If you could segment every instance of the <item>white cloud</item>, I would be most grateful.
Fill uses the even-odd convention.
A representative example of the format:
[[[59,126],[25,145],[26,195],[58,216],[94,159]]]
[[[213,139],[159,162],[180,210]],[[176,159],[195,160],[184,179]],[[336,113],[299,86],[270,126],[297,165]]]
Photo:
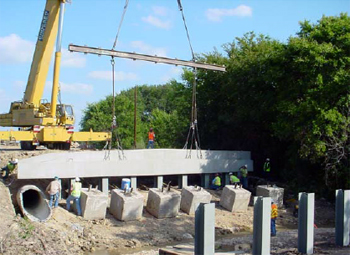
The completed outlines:
[[[137,80],[138,78],[136,74],[131,72],[127,72],[119,71],[114,73],[115,79],[117,81],[128,81]],[[91,78],[106,80],[112,81],[112,71],[93,71],[88,74],[88,76]]]
[[[252,8],[248,6],[244,5],[241,5],[236,8],[230,9],[208,9],[206,12],[206,17],[211,21],[218,22],[222,21],[222,17],[229,16],[248,17],[252,16]]]
[[[61,91],[64,93],[78,94],[83,95],[91,95],[93,92],[93,86],[89,84],[81,83],[64,83],[60,82]]]
[[[155,26],[159,28],[166,29],[170,29],[171,25],[170,21],[163,21],[156,17],[151,15],[150,15],[146,17],[142,17],[142,21],[143,21],[151,25]]]
[[[166,7],[158,6],[153,6],[152,9],[154,14],[160,16],[166,16],[168,12],[168,9]]]
[[[22,39],[21,37],[15,34],[11,34],[11,35],[3,37],[0,37],[0,64],[16,64],[23,63],[31,61],[33,54],[35,45],[33,42]]]
[[[132,41],[131,44],[132,47],[136,49],[141,51],[141,53],[146,54],[161,56],[165,57],[166,55],[166,49],[164,48],[159,47],[159,48],[151,46],[147,44],[142,41]]]
[[[0,37],[0,64],[16,64],[30,62],[32,61],[32,59],[35,47],[35,43],[27,40],[22,39],[21,37],[15,34],[13,34],[4,37]],[[61,67],[75,67],[80,68],[85,67],[86,62],[86,58],[78,53],[71,53],[66,49],[62,49],[62,56]]]
[[[64,94],[68,94],[87,95],[91,95],[93,92],[93,86],[89,84],[81,83],[68,83],[62,82],[60,81],[59,83],[61,92]],[[44,91],[44,95],[43,98],[49,99],[51,100],[52,87],[53,83],[52,81],[47,81],[46,84]]]
[[[72,67],[81,68],[85,67],[86,61],[86,59],[82,54],[69,52],[67,49],[63,49],[62,52],[62,57],[61,66],[64,67]]]

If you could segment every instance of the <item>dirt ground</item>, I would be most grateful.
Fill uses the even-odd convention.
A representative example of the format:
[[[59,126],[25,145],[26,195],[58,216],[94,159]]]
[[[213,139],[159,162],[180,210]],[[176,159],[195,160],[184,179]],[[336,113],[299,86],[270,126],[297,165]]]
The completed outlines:
[[[98,254],[102,255],[111,254],[115,255],[120,254],[148,255],[157,254],[158,247],[193,242],[194,230],[194,217],[181,212],[177,217],[169,219],[157,219],[144,210],[142,219],[138,221],[126,222],[120,222],[107,212],[106,219],[89,221],[77,216],[71,212],[65,210],[65,200],[61,199],[59,208],[54,209],[51,219],[44,223],[31,222],[22,218],[16,206],[14,197],[18,189],[25,184],[35,184],[44,191],[50,180],[15,180],[8,188],[0,181],[0,254]],[[216,245],[218,249],[227,250],[248,250],[250,234],[252,230],[253,216],[253,208],[250,204],[247,213],[232,213],[225,210],[219,205],[220,196],[222,191],[210,191],[213,201],[216,205],[215,217],[216,235]],[[327,227],[334,227],[334,205],[324,200],[316,200],[315,221],[318,228]],[[1,146],[0,151],[0,165],[4,166],[9,159],[14,158],[21,159],[47,153],[58,152],[49,150],[25,151],[20,151],[18,147],[12,146]],[[293,217],[291,208],[279,209],[279,216],[277,222],[277,230],[282,233],[289,233],[290,229],[297,229],[297,218]],[[277,241],[280,247],[273,251],[274,254],[297,254],[295,253],[278,253],[284,248],[289,247],[291,242],[285,238],[286,240]],[[145,202],[147,197],[147,191],[139,190],[145,197]],[[288,245],[283,244],[288,241]],[[283,234],[279,235],[283,238]]]

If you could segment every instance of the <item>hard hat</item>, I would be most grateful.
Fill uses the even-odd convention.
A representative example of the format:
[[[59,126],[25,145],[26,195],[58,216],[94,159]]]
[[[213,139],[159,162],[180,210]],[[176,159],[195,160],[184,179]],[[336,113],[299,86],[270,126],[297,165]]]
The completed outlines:
[[[249,166],[247,164],[243,166],[247,168]]]
[[[58,180],[60,178],[57,176],[55,176],[54,179]]]
[[[76,177],[75,180],[76,182],[80,182],[80,178],[78,177]]]
[[[16,164],[18,163],[18,159],[13,159],[15,160],[10,161],[10,163],[15,164]]]
[[[231,172],[229,172],[229,175],[233,175],[233,173]]]
[[[268,158],[265,160],[269,161],[271,159]]]

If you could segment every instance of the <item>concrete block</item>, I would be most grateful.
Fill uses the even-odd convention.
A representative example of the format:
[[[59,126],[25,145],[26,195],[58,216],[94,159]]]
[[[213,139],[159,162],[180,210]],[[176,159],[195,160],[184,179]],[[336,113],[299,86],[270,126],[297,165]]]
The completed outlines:
[[[180,209],[190,215],[195,214],[195,212],[200,203],[210,203],[211,199],[211,194],[200,187],[195,188],[194,186],[183,187],[181,194],[181,198]]]
[[[223,190],[220,200],[220,205],[226,209],[232,212],[246,212],[250,201],[251,194],[252,193],[247,190],[242,188],[237,188],[236,189],[234,185],[226,185]]]
[[[144,197],[139,192],[135,191],[131,193],[124,193],[124,191],[119,189],[115,189],[111,191],[111,199],[109,212],[117,219],[121,221],[128,221],[137,220],[142,217],[143,205]]]
[[[279,208],[283,207],[283,203],[284,189],[276,186],[277,187],[267,187],[267,185],[261,185],[257,186],[256,194],[257,196],[270,197]]]
[[[95,189],[91,189],[90,192],[87,188],[83,188],[81,192],[81,203],[82,217],[85,219],[90,220],[99,219],[103,219],[105,218],[108,201],[108,195],[100,191]]]
[[[149,190],[147,204],[146,208],[148,212],[157,218],[169,218],[174,217],[178,214],[180,206],[181,195],[178,193],[174,191],[166,191],[162,192],[161,190],[154,188]]]

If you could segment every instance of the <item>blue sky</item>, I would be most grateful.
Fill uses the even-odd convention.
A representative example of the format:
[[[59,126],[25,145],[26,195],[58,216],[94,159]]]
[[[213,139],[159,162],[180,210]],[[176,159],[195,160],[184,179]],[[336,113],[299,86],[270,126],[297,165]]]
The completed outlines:
[[[299,21],[308,20],[314,23],[324,15],[331,16],[350,11],[350,0],[344,0],[203,0],[181,0],[195,53],[205,53],[213,51],[214,47],[221,51],[221,46],[250,31],[264,34],[284,42],[299,30]],[[70,43],[111,49],[113,44],[125,2],[124,0],[72,0],[71,4],[66,5],[63,34],[63,51],[60,81],[62,89],[62,101],[73,105],[77,119],[76,127],[81,119],[82,111],[88,103],[99,101],[112,93],[112,78],[110,58],[66,52]],[[0,113],[8,112],[11,102],[22,99],[31,64],[32,57],[46,0],[0,0]],[[190,60],[191,54],[181,16],[176,0],[130,0],[129,5],[120,34],[116,50],[127,51]],[[125,90],[137,84],[162,84],[172,79],[180,79],[182,67],[121,59],[116,59],[116,91]],[[52,67],[48,74],[44,97],[50,101],[52,78]]]

